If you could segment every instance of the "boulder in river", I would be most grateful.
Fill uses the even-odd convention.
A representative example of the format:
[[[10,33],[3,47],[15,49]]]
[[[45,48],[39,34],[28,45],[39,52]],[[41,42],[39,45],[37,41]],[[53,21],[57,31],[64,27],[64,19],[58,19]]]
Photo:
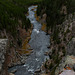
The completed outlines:
[[[48,56],[49,54],[49,52],[45,52],[44,55]]]
[[[16,74],[10,73],[8,74],[10,75],[14,75]]]
[[[34,72],[36,73],[40,73],[41,71],[41,69],[38,69]]]
[[[17,69],[15,69],[10,72],[13,73],[17,72]]]

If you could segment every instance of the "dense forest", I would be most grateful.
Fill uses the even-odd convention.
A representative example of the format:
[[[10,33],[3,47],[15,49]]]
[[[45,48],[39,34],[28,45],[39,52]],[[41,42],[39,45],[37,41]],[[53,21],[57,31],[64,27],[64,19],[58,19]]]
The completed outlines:
[[[68,14],[73,13],[75,10],[74,11],[75,7],[75,0],[44,0],[38,5],[38,9],[37,14],[38,16],[43,14],[46,13],[47,15],[47,20],[46,18],[47,25],[47,29],[48,31],[51,27],[52,31],[54,26],[55,27],[56,24],[60,24],[64,21],[64,17]],[[67,8],[63,9],[63,11],[61,14],[62,8],[65,6]],[[63,12],[66,11],[66,13]],[[65,11],[65,9],[66,9],[66,10]],[[41,13],[40,14],[40,12],[41,12]]]
[[[30,27],[31,27],[30,21],[26,18],[25,14],[26,14],[28,10],[27,10],[29,5],[33,4],[37,4],[38,1],[38,3],[42,0],[35,0],[37,1],[33,0],[0,0],[0,11],[1,9],[0,14],[0,30],[1,30],[5,29],[7,33],[8,31],[11,35],[15,36],[16,32],[17,34],[17,29],[16,29],[20,24],[19,25],[19,20],[20,20],[22,25],[21,26],[21,27],[26,29],[26,30]]]

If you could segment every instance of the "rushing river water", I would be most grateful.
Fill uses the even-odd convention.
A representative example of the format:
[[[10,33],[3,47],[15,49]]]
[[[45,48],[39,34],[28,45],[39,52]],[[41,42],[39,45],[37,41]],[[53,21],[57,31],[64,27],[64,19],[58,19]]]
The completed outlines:
[[[38,9],[34,7],[38,7],[36,6],[31,6],[28,8],[29,12],[28,10],[29,14],[27,17],[27,19],[28,17],[30,21],[33,25],[33,30],[31,35],[31,39],[29,43],[32,48],[34,52],[29,56],[24,65],[20,66],[16,66],[11,69],[15,69],[16,67],[17,71],[15,74],[16,75],[34,75],[35,70],[39,69],[44,61],[45,61],[47,57],[48,60],[49,57],[44,55],[44,53],[48,51],[48,48],[47,48],[50,44],[50,37],[48,34],[47,36],[45,32],[41,30],[41,26],[43,26],[37,21],[36,20],[35,15],[35,11]],[[35,10],[31,10],[34,9],[35,8]]]

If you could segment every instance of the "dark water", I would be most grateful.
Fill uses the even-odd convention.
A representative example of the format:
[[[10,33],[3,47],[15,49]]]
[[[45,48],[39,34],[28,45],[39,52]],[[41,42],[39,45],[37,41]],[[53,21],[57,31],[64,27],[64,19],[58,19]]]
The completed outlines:
[[[38,21],[37,23],[36,19],[34,15],[36,13],[34,11],[35,11],[38,10],[36,9],[33,11],[33,10],[30,10],[36,7],[38,6],[31,6],[27,9],[29,9],[29,16],[26,17],[29,18],[29,19],[33,25],[33,30],[31,35],[31,39],[29,43],[31,47],[32,47],[34,52],[29,56],[24,65],[20,66],[16,66],[11,68],[11,70],[16,68],[17,69],[17,73],[16,71],[15,75],[34,75],[35,70],[40,68],[42,64],[46,59],[47,58],[48,60],[49,57],[44,55],[44,53],[48,51],[48,48],[47,48],[50,44],[50,37],[48,34],[47,36],[45,32],[41,30],[41,25]]]

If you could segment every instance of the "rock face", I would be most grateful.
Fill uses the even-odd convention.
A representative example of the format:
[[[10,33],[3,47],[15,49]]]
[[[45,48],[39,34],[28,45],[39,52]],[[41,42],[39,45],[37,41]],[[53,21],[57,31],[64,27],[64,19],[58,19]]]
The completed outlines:
[[[11,75],[15,75],[12,73],[8,74]]]
[[[5,59],[6,48],[7,46],[8,39],[0,39],[0,75],[4,75],[2,73],[3,70],[2,70]]]
[[[75,38],[73,38],[71,42],[70,41],[67,47],[67,54],[70,55],[74,55],[75,57]]]
[[[72,55],[70,56],[70,55],[67,55],[66,57],[63,58],[60,64],[59,64],[59,66],[56,68],[55,75],[61,74],[60,75],[65,75],[66,72],[65,70],[71,70],[71,72],[70,73],[72,73],[74,69],[74,64],[75,64],[75,56]],[[75,75],[75,71],[73,75]],[[72,75],[72,74],[69,74]],[[69,72],[68,72],[69,73]],[[66,74],[67,75],[67,74]]]
[[[70,70],[66,70],[60,74],[58,75],[75,75],[75,72]]]

